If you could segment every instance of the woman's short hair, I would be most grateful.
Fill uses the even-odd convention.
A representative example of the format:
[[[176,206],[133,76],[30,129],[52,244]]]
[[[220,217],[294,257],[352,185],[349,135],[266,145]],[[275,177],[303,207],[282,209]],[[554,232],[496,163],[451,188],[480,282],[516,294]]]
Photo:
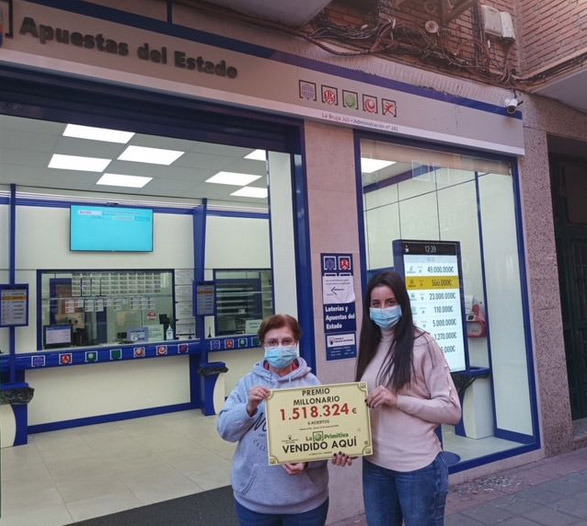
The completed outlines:
[[[298,321],[292,316],[285,314],[275,314],[264,319],[258,330],[258,336],[261,343],[263,343],[266,335],[270,330],[277,329],[284,327],[288,327],[292,333],[296,341],[300,341],[302,336],[302,330]]]

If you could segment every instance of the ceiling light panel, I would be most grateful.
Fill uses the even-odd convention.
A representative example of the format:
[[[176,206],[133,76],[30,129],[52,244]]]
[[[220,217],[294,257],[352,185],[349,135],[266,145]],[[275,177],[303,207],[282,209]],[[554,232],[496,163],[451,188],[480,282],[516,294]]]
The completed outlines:
[[[138,146],[128,146],[118,158],[118,160],[144,163],[162,165],[170,165],[185,153],[184,151],[171,150]]]
[[[229,194],[233,196],[244,197],[258,198],[262,199],[267,198],[268,194],[268,190],[265,188],[250,187],[246,186]]]
[[[395,161],[390,161],[368,158],[361,158],[361,169],[362,173],[372,173],[392,165],[395,164]]]
[[[260,149],[256,149],[244,157],[245,159],[261,161],[266,161],[267,152],[264,150]]]
[[[153,179],[152,177],[148,177],[128,175],[108,173],[104,173],[100,179],[98,180],[96,184],[101,185],[118,186],[122,187],[143,188],[147,183]]]
[[[245,186],[258,179],[262,177],[258,175],[247,174],[239,173],[222,171],[209,178],[204,182],[209,183],[229,185],[240,186]]]
[[[111,159],[58,154],[53,154],[48,166],[49,168],[71,170],[97,172],[101,172],[110,164]]]
[[[62,136],[99,141],[114,143],[125,144],[136,134],[134,132],[130,132],[93,127],[70,124],[67,124]]]

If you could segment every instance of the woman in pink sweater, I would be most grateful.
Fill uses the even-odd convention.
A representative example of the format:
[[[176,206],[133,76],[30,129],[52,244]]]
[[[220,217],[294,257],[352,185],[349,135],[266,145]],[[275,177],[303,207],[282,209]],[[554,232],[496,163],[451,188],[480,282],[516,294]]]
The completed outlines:
[[[448,470],[442,454],[442,447],[436,431],[440,424],[457,424],[461,417],[460,402],[443,352],[432,336],[414,326],[409,298],[403,279],[396,272],[383,272],[370,281],[363,304],[363,315],[356,380],[368,382],[374,450],[374,455],[363,459],[363,493],[368,526],[442,526],[444,522],[444,510],[448,487]]]

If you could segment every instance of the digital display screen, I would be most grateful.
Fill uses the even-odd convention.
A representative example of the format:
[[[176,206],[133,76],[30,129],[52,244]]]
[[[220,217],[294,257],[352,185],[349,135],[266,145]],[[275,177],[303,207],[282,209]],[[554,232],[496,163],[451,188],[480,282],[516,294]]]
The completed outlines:
[[[433,335],[443,351],[452,372],[464,371],[467,367],[467,344],[465,334],[464,311],[464,300],[459,258],[460,252],[457,242],[419,242],[401,241],[394,247],[405,281],[411,304],[414,324]]]
[[[72,205],[70,211],[70,247],[71,251],[122,252],[153,252],[153,210],[149,209]]]
[[[72,345],[72,331],[73,333],[72,325],[48,325],[43,327],[44,337],[44,348],[68,347]]]

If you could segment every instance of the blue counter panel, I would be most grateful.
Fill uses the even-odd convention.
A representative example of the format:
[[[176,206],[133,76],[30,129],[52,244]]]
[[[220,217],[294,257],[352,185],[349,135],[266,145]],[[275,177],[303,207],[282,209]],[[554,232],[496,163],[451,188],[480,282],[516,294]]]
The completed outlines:
[[[88,365],[99,363],[157,358],[162,358],[169,356],[199,354],[201,349],[201,341],[176,341],[168,343],[162,342],[152,344],[131,344],[103,347],[93,347],[58,350],[16,354],[16,369],[21,370],[82,365]],[[9,371],[9,361],[8,356],[0,356],[0,371]]]

